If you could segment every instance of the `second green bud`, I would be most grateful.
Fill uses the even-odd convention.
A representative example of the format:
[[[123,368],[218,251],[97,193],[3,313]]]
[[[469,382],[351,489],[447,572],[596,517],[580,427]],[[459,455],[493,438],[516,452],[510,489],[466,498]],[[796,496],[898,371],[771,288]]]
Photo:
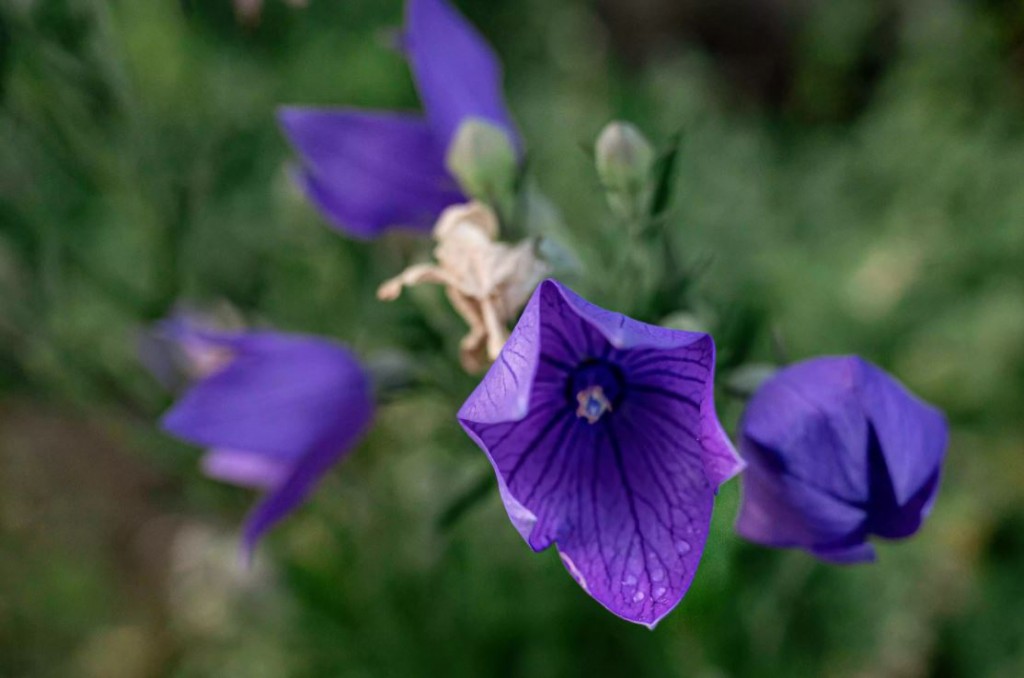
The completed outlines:
[[[515,184],[518,171],[518,159],[516,151],[507,133],[501,128],[483,119],[469,118],[460,125],[448,149],[446,160],[446,167],[458,181],[463,191],[471,197],[492,205],[501,211],[514,200]]]

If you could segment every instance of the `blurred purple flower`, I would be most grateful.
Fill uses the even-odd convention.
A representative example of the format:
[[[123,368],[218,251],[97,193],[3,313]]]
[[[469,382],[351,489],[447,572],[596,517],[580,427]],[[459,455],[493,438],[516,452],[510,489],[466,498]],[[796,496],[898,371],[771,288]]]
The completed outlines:
[[[705,546],[716,488],[743,467],[717,419],[713,397],[715,346],[709,335],[651,326],[592,305],[557,282],[548,279],[538,287],[498,359],[458,413],[462,426],[487,454],[495,470],[502,498],[512,523],[536,552],[555,544],[568,571],[589,594],[616,615],[652,627],[677,604],[691,584]]]
[[[296,179],[312,202],[335,228],[355,237],[372,239],[391,226],[408,226],[429,229],[440,212],[449,205],[466,201],[445,165],[446,151],[461,123],[475,117],[504,129],[515,140],[516,134],[501,94],[501,65],[483,38],[445,0],[408,0],[406,26],[399,45],[409,61],[425,110],[425,115],[343,109],[283,108],[278,116],[283,130],[300,156],[301,164],[295,171]]]
[[[180,439],[209,448],[201,463],[206,474],[221,481],[265,491],[265,496],[246,519],[243,541],[246,552],[250,554],[261,536],[305,500],[320,478],[356,444],[368,428],[374,409],[368,377],[352,353],[338,344],[317,338],[266,331],[243,331],[229,332],[207,329],[182,316],[163,322],[159,332],[188,355],[196,381],[163,418],[163,428]]]
[[[749,465],[743,481],[743,497],[736,530],[745,538],[771,547],[800,547],[829,562],[850,563],[875,560],[875,550],[867,540],[870,534],[892,539],[907,537],[916,532],[934,504],[949,433],[941,412],[915,397],[884,371],[857,357],[821,357],[784,368],[760,388],[749,403],[741,424],[741,453]]]

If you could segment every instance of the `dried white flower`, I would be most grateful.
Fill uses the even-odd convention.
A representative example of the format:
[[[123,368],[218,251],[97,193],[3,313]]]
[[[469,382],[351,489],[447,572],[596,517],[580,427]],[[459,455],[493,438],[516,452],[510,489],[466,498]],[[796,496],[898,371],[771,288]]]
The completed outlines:
[[[513,245],[497,241],[498,221],[493,211],[480,202],[451,206],[442,213],[434,229],[436,264],[417,264],[382,284],[378,291],[378,298],[385,300],[397,299],[404,287],[428,283],[443,285],[454,308],[466,321],[471,331],[460,342],[460,360],[467,371],[478,372],[486,366],[485,354],[490,361],[495,360],[508,337],[508,324],[525,304],[533,290],[549,271],[547,264],[536,255],[536,241],[529,240]]]

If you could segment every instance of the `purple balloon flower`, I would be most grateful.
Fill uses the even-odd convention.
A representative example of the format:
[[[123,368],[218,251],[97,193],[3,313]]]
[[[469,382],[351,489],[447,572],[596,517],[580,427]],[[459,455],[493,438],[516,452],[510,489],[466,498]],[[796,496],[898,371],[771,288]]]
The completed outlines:
[[[483,38],[445,0],[410,0],[401,45],[409,62],[426,112],[425,116],[384,112],[286,107],[278,115],[284,131],[303,160],[295,176],[309,198],[335,228],[358,238],[374,238],[391,225],[429,228],[443,208],[466,200],[445,166],[446,151],[461,123],[473,117],[501,127],[515,140],[516,134],[501,94],[501,64]]]
[[[549,279],[538,287],[498,359],[458,413],[462,426],[487,454],[495,470],[501,495],[510,519],[532,549],[539,552],[554,543],[571,575],[596,600],[622,618],[652,627],[681,600],[693,578],[705,546],[716,488],[743,467],[716,418],[713,394],[715,347],[710,335],[651,326],[592,305],[557,282]]]
[[[264,490],[265,496],[247,517],[242,540],[248,554],[267,530],[304,502],[320,478],[360,440],[372,418],[374,409],[368,376],[352,353],[338,344],[317,338],[266,331],[224,332],[203,329],[181,318],[165,322],[162,333],[177,343],[202,375],[163,418],[163,428],[180,439],[209,448],[201,463],[207,475],[233,484]]]
[[[741,453],[749,465],[743,481],[743,497],[736,530],[747,539],[773,547],[800,547],[829,562],[851,563],[875,560],[875,549],[866,539],[871,535],[897,540],[915,534],[932,507],[937,492],[948,435],[945,419],[939,411],[915,397],[884,371],[857,357],[821,357],[784,368],[761,387],[749,403],[741,424]]]

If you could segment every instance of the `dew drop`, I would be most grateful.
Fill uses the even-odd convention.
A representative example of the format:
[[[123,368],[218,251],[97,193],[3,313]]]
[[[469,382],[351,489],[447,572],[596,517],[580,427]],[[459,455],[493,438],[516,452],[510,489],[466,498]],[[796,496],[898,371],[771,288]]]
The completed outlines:
[[[656,600],[662,599],[666,593],[666,588],[662,587],[658,587],[653,591],[653,595]]]
[[[636,577],[631,574],[629,574],[622,580],[622,584],[626,586],[631,586],[636,585],[637,581]]]
[[[634,594],[633,599],[633,601],[637,603],[641,602],[645,597],[645,595],[642,591],[638,591]]]
[[[691,549],[690,543],[681,540],[676,542],[676,548],[677,552],[681,555],[685,555],[689,553]]]
[[[665,575],[664,570],[660,569],[656,569],[651,572],[651,580],[656,582],[664,580]]]

